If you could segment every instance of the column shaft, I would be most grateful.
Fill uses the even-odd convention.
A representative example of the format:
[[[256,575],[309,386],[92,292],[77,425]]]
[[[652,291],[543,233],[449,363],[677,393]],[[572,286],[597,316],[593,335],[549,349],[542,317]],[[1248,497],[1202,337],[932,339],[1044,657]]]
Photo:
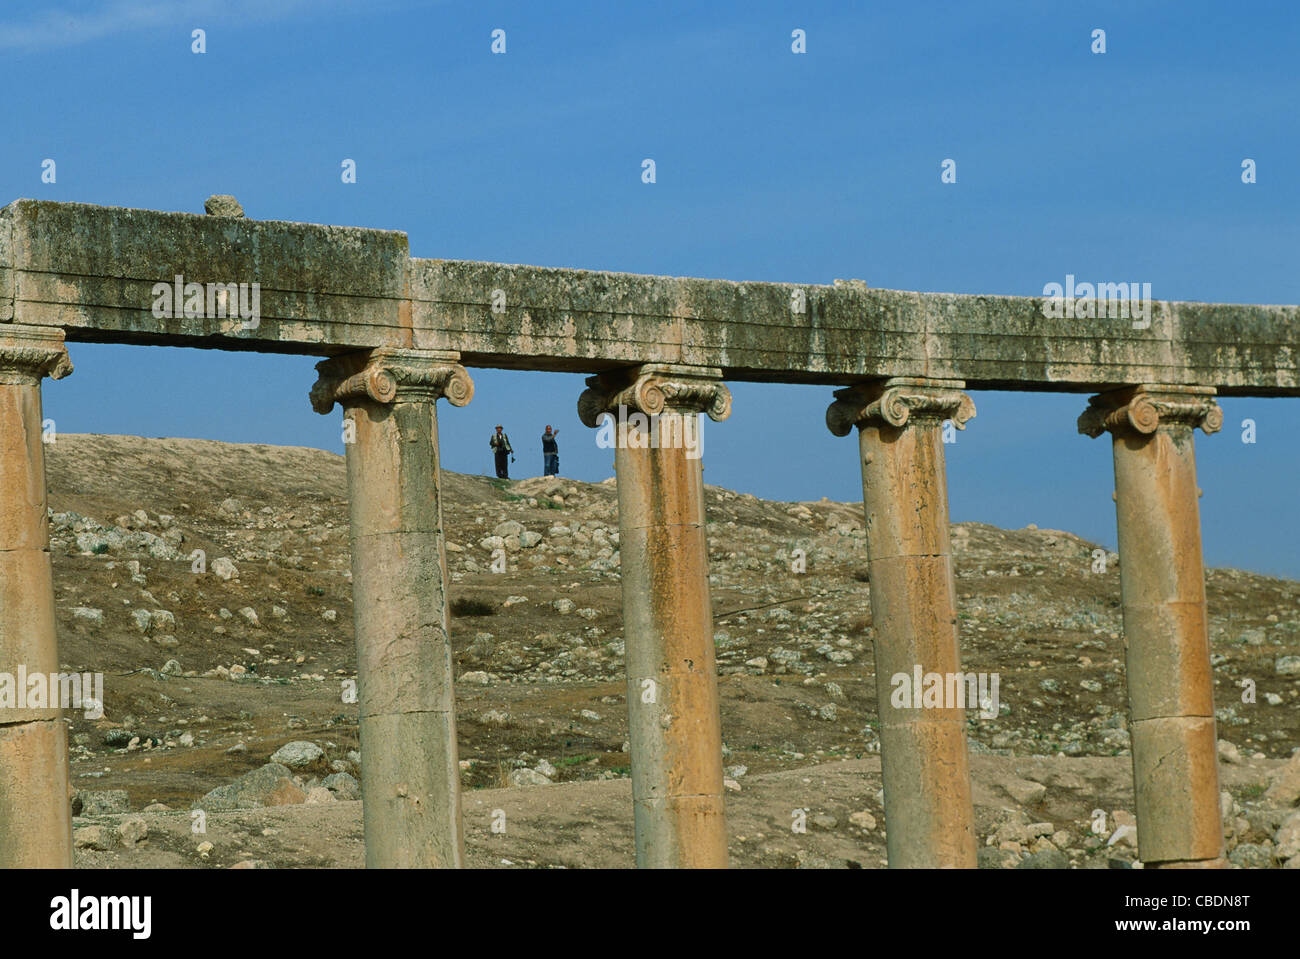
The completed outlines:
[[[915,673],[941,675],[945,690],[961,674],[941,420],[949,417],[962,429],[975,410],[958,383],[895,379],[883,383],[838,391],[827,418],[832,431],[844,436],[855,422],[859,428],[885,807],[887,851],[891,868],[975,868],[976,850],[964,710],[951,702],[927,705],[894,694],[904,683],[910,691]],[[965,690],[959,677],[951,688]]]
[[[451,362],[455,356],[384,350],[324,362],[312,403],[326,413],[337,398],[343,404],[355,434],[347,447],[355,630],[358,662],[363,812],[368,868],[460,867],[464,864],[446,568],[439,479],[436,399],[445,392],[458,406],[468,402],[473,390],[465,371]]]
[[[644,868],[726,867],[727,863],[720,724],[704,510],[704,495],[698,442],[697,413],[706,408],[714,419],[725,418],[731,406],[728,392],[714,377],[675,368],[645,366],[619,376],[594,377],[578,406],[585,422],[594,427],[602,410],[623,421],[615,444],[619,502],[621,564],[637,866]],[[651,446],[650,420],[642,424],[626,423],[627,409],[658,417],[658,446]]]
[[[49,676],[59,671],[48,529],[46,484],[42,438],[41,378],[47,374],[59,378],[70,373],[62,333],[0,324],[0,671],[17,683],[19,671]],[[0,707],[0,868],[66,868],[72,865],[71,823],[67,731],[57,699],[57,683],[43,708],[18,708],[16,702]]]
[[[1140,858],[1151,866],[1222,866],[1223,844],[1210,655],[1199,521],[1193,431],[1198,424],[1212,433],[1222,420],[1211,389],[1140,387],[1094,397],[1092,408],[1080,418],[1080,429],[1098,436],[1103,428],[1112,432],[1131,735]]]

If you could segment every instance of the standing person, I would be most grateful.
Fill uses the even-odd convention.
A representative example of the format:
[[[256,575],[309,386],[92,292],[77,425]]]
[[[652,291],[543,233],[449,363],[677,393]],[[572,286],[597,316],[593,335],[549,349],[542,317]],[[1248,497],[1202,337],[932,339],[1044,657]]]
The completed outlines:
[[[558,475],[558,445],[555,438],[558,434],[558,430],[553,432],[551,426],[547,425],[542,436],[542,448],[544,459],[544,475]]]
[[[507,456],[513,462],[513,450],[507,435],[503,433],[503,426],[499,424],[495,428],[495,432],[490,439],[490,448],[494,451],[496,474],[498,478],[508,479],[508,467]]]

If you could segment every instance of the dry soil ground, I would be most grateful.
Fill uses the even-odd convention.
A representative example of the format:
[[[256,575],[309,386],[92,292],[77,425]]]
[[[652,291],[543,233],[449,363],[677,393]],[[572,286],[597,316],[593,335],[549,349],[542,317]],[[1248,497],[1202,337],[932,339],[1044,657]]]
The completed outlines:
[[[56,596],[63,669],[104,673],[104,718],[72,714],[73,786],[83,794],[79,833],[80,866],[360,866],[362,817],[345,781],[312,793],[330,774],[360,775],[355,706],[345,694],[355,673],[343,459],[320,450],[62,434],[47,448]],[[589,867],[631,865],[631,828],[615,488],[557,478],[512,481],[443,473],[467,847],[474,865]],[[870,610],[860,503],[775,503],[709,486],[707,502],[732,855],[738,866],[879,866],[884,860]],[[968,722],[983,863],[990,866],[1070,865],[1097,868],[1134,862],[1118,557],[1095,572],[1094,545],[1062,531],[953,526],[964,668],[1000,674],[1000,715]],[[1300,713],[1300,584],[1232,570],[1209,570],[1207,577],[1229,849],[1241,866],[1281,866],[1290,836],[1283,823],[1300,797],[1283,779],[1300,779]],[[265,765],[274,751],[294,740],[315,743],[323,753],[292,772],[297,787],[256,799],[290,804],[207,814],[206,834],[192,833],[190,811],[207,793]],[[118,823],[143,817],[147,839],[121,839]],[[1255,682],[1255,702],[1243,702],[1242,680]],[[204,551],[206,571],[194,572],[195,549]],[[491,570],[497,549],[505,558],[505,572]]]

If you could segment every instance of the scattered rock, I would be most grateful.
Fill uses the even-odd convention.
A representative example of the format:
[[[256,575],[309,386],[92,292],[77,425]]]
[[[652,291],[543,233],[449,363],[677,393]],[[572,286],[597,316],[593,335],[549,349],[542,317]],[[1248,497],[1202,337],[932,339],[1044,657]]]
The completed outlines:
[[[1032,806],[1042,802],[1047,792],[1047,788],[1044,784],[1021,779],[1010,779],[1002,784],[1004,789],[1010,797],[1022,806]]]
[[[255,808],[267,805],[266,799],[283,780],[292,784],[290,768],[276,762],[271,763],[247,773],[232,783],[214,789],[195,803],[193,808],[209,811],[228,811]]]
[[[281,778],[264,797],[264,805],[270,806],[295,805],[305,803],[307,795],[291,778]]]
[[[345,772],[338,772],[326,777],[322,782],[322,785],[333,792],[337,800],[344,801],[352,801],[361,799],[361,788],[359,782],[352,776]]]
[[[1017,851],[992,847],[980,847],[977,853],[977,864],[980,869],[1011,869],[1019,866],[1022,857]]]
[[[318,763],[324,756],[324,751],[314,743],[306,741],[293,741],[279,748],[271,757],[271,763],[279,763],[292,769],[306,769]]]
[[[204,207],[206,215],[241,218],[245,216],[244,210],[233,195],[218,194],[209,196],[205,201]]]
[[[128,848],[132,847],[137,843],[147,838],[149,832],[148,827],[144,819],[138,816],[134,816],[125,819],[117,825],[117,833],[122,845]]]
[[[868,811],[865,810],[852,813],[849,817],[849,823],[863,830],[871,831],[875,829],[877,824],[876,820],[873,814]]]
[[[507,776],[507,780],[511,786],[521,787],[525,786],[548,785],[552,783],[551,779],[534,769],[523,768],[511,771]]]
[[[1125,845],[1133,848],[1137,848],[1137,830],[1135,825],[1120,825],[1114,831],[1107,842],[1107,846]]]
[[[1284,862],[1300,856],[1300,809],[1285,817],[1274,838],[1275,847],[1274,854],[1277,859]]]
[[[1300,802],[1300,752],[1295,752],[1285,765],[1275,770],[1270,776],[1270,785],[1264,795],[1264,799],[1272,804],[1284,807],[1291,807]]]
[[[74,793],[71,809],[73,816],[88,817],[126,813],[130,811],[128,791],[115,789],[95,791],[80,790]],[[110,732],[123,733],[119,729]]]
[[[119,838],[116,830],[109,826],[103,825],[93,825],[76,829],[73,834],[73,844],[76,849],[90,849],[100,851],[106,851],[113,848],[118,844]]]
[[[1227,764],[1239,765],[1244,762],[1239,749],[1235,744],[1223,739],[1219,739],[1217,744],[1218,756],[1221,761]]]
[[[1022,860],[1015,868],[1021,869],[1068,869],[1070,864],[1068,857],[1063,853],[1053,847],[1049,846],[1031,853]]]
[[[228,557],[223,556],[214,559],[209,568],[212,573],[220,579],[224,581],[228,581],[239,578],[239,573],[238,569],[232,560]]]
[[[1262,869],[1272,867],[1273,857],[1270,851],[1261,845],[1250,843],[1239,843],[1228,855],[1229,862],[1243,868]]]

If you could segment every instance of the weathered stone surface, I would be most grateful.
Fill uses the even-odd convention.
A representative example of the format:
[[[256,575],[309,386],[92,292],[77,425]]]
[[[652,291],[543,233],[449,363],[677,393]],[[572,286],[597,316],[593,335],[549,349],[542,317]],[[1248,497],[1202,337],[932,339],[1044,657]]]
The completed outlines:
[[[965,380],[970,388],[1085,390],[1106,384],[1154,382],[1216,386],[1223,395],[1300,395],[1300,370],[1293,347],[1300,339],[1300,307],[1153,302],[1150,327],[1137,330],[1125,319],[1053,319],[1044,315],[1042,298],[874,290],[852,283],[824,286],[664,277],[408,257],[404,233],[18,199],[0,211],[0,320],[67,327],[70,337],[222,347],[237,339],[272,352],[333,353],[381,346],[460,351],[467,366],[589,371],[642,362],[717,367],[727,379],[844,384],[867,377],[910,376]],[[261,282],[263,317],[256,329],[241,329],[240,319],[155,319],[150,313],[152,285],[180,274],[194,282]],[[799,291],[806,306],[802,313],[790,308]]]
[[[939,419],[974,415],[959,387],[1045,390],[1156,382],[1166,395],[1148,409],[1133,388],[1087,413],[1089,432],[1128,422],[1135,429],[1115,438],[1133,744],[1143,859],[1158,864],[1219,863],[1213,708],[1190,438],[1157,422],[1181,404],[1217,429],[1211,394],[1300,395],[1300,307],[1155,303],[1149,329],[1123,320],[1050,320],[1040,299],[873,291],[858,283],[812,286],[642,276],[410,258],[403,233],[245,219],[233,196],[210,196],[206,216],[19,200],[0,213],[0,654],[31,669],[57,669],[40,435],[40,378],[69,372],[61,338],[333,355],[312,398],[321,413],[342,402],[360,435],[349,451],[362,739],[367,744],[366,827],[372,865],[456,865],[462,853],[434,402],[441,395],[462,406],[473,393],[464,365],[603,372],[579,404],[584,416],[617,402],[654,413],[665,400],[724,419],[731,402],[721,378],[842,384],[891,375],[897,396],[843,390],[827,421],[837,433],[864,422],[862,443],[878,681],[922,663],[927,671],[959,670]],[[676,452],[619,450],[620,514],[631,725],[638,859],[643,865],[722,865],[726,859],[707,559],[698,466]],[[970,798],[960,709],[889,711],[881,721],[891,862],[973,866],[969,845]],[[0,730],[0,865],[65,865],[70,843],[66,812],[66,745],[56,709],[26,709]],[[190,283],[259,283],[262,312],[251,325],[239,317],[154,317],[152,285],[179,277]],[[259,781],[214,789],[208,807],[343,798],[347,783],[303,791],[269,766]],[[81,527],[75,545],[93,554],[129,548],[174,561],[178,545],[121,519],[129,530]],[[492,537],[511,552],[539,547],[541,536],[510,522]],[[148,607],[133,610],[142,633],[172,632],[172,614]],[[225,581],[239,575],[228,559],[217,558],[212,572]],[[1295,676],[1300,666],[1280,656],[1276,672]]]
[[[126,790],[107,790],[95,791],[81,790],[73,796],[72,807],[73,815],[87,817],[125,813],[130,810],[129,797]]]
[[[71,372],[60,331],[0,324],[0,670],[48,675],[59,672],[51,565],[42,426],[41,381],[44,376],[62,377]],[[72,853],[67,736],[55,692],[40,703],[6,704],[0,725],[0,867],[70,867]]]
[[[40,720],[0,726],[0,868],[72,868],[72,836],[67,765],[68,741],[66,725],[60,720]]]
[[[197,346],[248,348],[251,344],[274,351],[318,354],[378,345],[411,346],[410,305],[405,297],[408,256],[406,236],[393,232],[38,201],[19,199],[0,212],[12,228],[16,322],[63,327],[73,331],[70,338],[152,343],[187,343]],[[154,318],[152,286],[178,276],[191,283],[260,283],[260,318],[256,328],[247,328],[241,317]]]
[[[347,450],[355,631],[358,661],[360,737],[366,760],[361,776],[367,866],[395,868],[460,867],[464,861],[444,538],[442,522],[436,401],[445,395],[454,406],[467,404],[474,386],[454,354],[385,349],[341,357],[317,365],[320,377],[311,394],[313,409],[325,414],[340,402],[356,433]]]
[[[620,440],[615,452],[618,492],[632,784],[637,865],[644,868],[725,867],[727,860],[721,732],[704,518],[704,492],[700,460],[683,446],[633,446]],[[648,415],[664,414],[695,418],[701,411],[722,420],[730,411],[730,395],[716,379],[716,370],[694,371],[640,366],[615,375],[590,378],[579,402],[579,415],[588,426],[595,426],[599,412],[623,404]]]
[[[229,217],[245,217],[244,210],[233,195],[223,194],[216,194],[208,197],[205,203],[205,213],[209,215]]]
[[[1140,385],[1095,396],[1079,421],[1079,430],[1095,437],[1108,430],[1112,436],[1129,699],[1140,856],[1146,864],[1220,864],[1224,851],[1220,804],[1211,665],[1199,520],[1193,432],[1198,427],[1212,434],[1223,421],[1211,389]]]
[[[891,868],[974,868],[978,865],[965,731],[966,711],[949,702],[937,708],[894,704],[893,676],[913,677],[915,670],[952,676],[961,672],[941,424],[946,418],[961,426],[976,413],[959,381],[886,380],[838,392],[827,414],[827,426],[839,436],[858,426],[867,537],[876,680],[888,857]]]

